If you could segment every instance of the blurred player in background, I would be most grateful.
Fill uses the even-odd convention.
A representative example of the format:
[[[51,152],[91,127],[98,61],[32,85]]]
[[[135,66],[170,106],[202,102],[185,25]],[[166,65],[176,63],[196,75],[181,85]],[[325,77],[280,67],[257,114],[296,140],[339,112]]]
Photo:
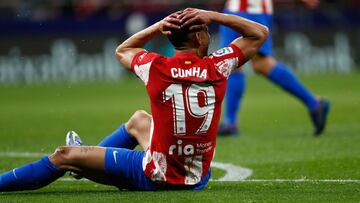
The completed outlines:
[[[330,105],[328,101],[324,99],[318,99],[306,88],[291,70],[285,65],[277,61],[273,56],[273,52],[272,37],[270,36],[260,49],[258,53],[251,59],[252,66],[255,72],[264,76],[277,85],[281,87],[286,91],[294,96],[305,104],[310,114],[314,128],[314,135],[320,135],[324,130]],[[219,135],[238,135],[237,118],[246,84],[244,72],[240,70],[232,73],[229,78],[225,100],[225,112],[223,121],[220,125],[219,130]],[[240,16],[267,26],[271,32],[272,26],[273,3],[272,0],[227,0],[225,7],[224,13],[226,13]],[[220,35],[221,47],[225,47],[235,39],[239,37],[239,34],[224,26],[220,26]],[[301,0],[308,8],[315,8],[319,2],[318,0]]]
[[[117,47],[116,54],[121,64],[132,71],[143,81],[150,99],[152,116],[143,111],[137,111],[129,120],[113,133],[107,137],[97,146],[84,146],[79,136],[73,132],[67,133],[67,146],[60,147],[50,156],[0,175],[0,191],[16,191],[37,189],[43,187],[61,177],[67,171],[71,171],[79,175],[100,183],[127,189],[144,190],[203,189],[210,178],[210,165],[214,154],[222,101],[225,95],[227,79],[232,70],[241,66],[256,53],[267,38],[268,32],[266,27],[240,17],[216,12],[194,9],[186,9],[182,12],[174,13],[163,20],[135,34]],[[216,23],[227,26],[242,35],[227,46],[209,55],[207,53],[210,41],[207,24]],[[144,50],[144,45],[161,33],[167,35],[175,50],[175,57],[168,58],[156,53]],[[134,151],[135,145],[140,145],[144,151]]]

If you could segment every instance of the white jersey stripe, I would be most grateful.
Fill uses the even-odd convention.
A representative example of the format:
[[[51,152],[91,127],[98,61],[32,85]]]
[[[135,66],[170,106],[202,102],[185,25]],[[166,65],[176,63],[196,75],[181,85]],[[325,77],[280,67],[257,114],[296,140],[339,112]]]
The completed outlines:
[[[145,84],[146,85],[147,85],[149,78],[150,69],[152,62],[152,61],[150,62],[145,64],[139,65],[135,65],[134,69],[136,74]]]
[[[251,14],[272,14],[273,12],[273,4],[272,0],[227,0],[227,2],[224,8],[232,12],[245,12]]]
[[[271,0],[263,0],[265,1],[265,5],[267,9],[267,14],[273,14],[273,4]]]
[[[238,0],[228,0],[226,6],[227,9],[232,12],[238,12],[240,8],[240,1]]]

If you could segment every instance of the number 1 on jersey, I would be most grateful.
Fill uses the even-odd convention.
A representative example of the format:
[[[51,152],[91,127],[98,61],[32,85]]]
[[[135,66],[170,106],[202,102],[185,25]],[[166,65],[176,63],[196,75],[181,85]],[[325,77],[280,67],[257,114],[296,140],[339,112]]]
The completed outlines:
[[[215,91],[212,85],[202,86],[195,84],[190,85],[184,93],[181,84],[171,84],[163,93],[164,102],[171,99],[173,108],[174,134],[179,135],[184,135],[186,132],[185,106],[184,101],[184,97],[190,115],[197,118],[204,118],[204,120],[196,132],[197,133],[206,133],[210,127],[214,112],[215,104]],[[204,105],[200,105],[198,95],[202,93],[205,99]]]

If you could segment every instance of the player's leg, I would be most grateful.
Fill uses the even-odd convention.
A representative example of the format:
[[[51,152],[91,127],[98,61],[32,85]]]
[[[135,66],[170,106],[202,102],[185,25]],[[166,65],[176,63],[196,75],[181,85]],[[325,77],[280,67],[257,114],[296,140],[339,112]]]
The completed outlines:
[[[105,158],[106,148],[97,146],[63,146],[57,148],[53,154],[49,156],[50,161],[60,170],[65,171],[70,171],[95,182],[108,185],[112,185],[112,177],[105,172]]]
[[[74,172],[86,178],[98,183],[115,186],[121,189],[146,190],[156,190],[158,186],[143,173],[142,163],[145,152],[120,148],[116,148],[93,146],[75,146],[71,147],[65,146],[67,147],[59,147],[57,151],[50,158],[52,163],[61,170]]]
[[[66,146],[64,147],[59,147],[53,155],[49,156],[50,161],[60,170],[65,171],[72,171],[86,178],[98,183],[115,186],[121,189],[148,190],[156,190],[158,186],[143,173],[142,163],[145,152],[120,148],[108,148],[96,146]]]
[[[219,135],[234,135],[238,134],[237,125],[237,120],[238,120],[237,116],[241,106],[241,100],[245,90],[246,86],[246,77],[244,71],[234,71],[229,77],[226,92],[225,101],[225,105],[223,123],[220,124],[219,129]],[[225,26],[220,26],[220,47],[224,47],[228,46],[231,42],[239,36],[235,31]],[[236,14],[238,13],[224,12],[227,13]]]
[[[99,146],[106,147],[112,147],[130,149],[134,149],[138,144],[145,150],[148,148],[150,139],[151,115],[146,112],[142,110],[137,110],[131,117],[127,122],[123,124],[111,134],[104,139],[104,140],[100,142]],[[70,131],[66,137],[66,146],[82,146],[82,141],[79,135],[72,131]],[[70,175],[77,179],[83,178],[83,176],[74,172],[70,172]]]
[[[40,188],[45,186],[56,180],[64,175],[64,171],[61,170],[54,165],[49,159],[49,157],[43,157],[43,158],[35,162],[30,163],[14,169],[10,171],[0,174],[0,192],[7,191],[13,191],[32,190]]]
[[[143,110],[137,110],[126,123],[126,128],[129,133],[132,137],[136,139],[137,142],[142,148],[145,152],[149,147],[150,143],[150,136],[152,125],[152,117],[150,114]]]
[[[126,127],[126,123],[123,123],[114,131],[109,135],[102,140],[98,145],[98,146],[107,147],[117,147],[121,148],[134,149],[138,144],[138,143],[134,137],[129,134],[127,129]]]
[[[223,121],[220,125],[218,131],[220,135],[238,135],[237,120],[238,122],[238,112],[240,111],[242,98],[245,91],[246,85],[246,76],[243,71],[234,71],[229,77],[226,91],[225,100],[225,107],[224,112]]]
[[[315,130],[314,132],[316,136],[321,133],[325,127],[327,115],[329,108],[329,102],[325,100],[319,100],[309,91],[289,68],[283,64],[278,62],[273,58],[272,47],[272,37],[271,34],[259,50],[259,54],[252,58],[251,62],[254,69],[256,73],[260,74],[266,77],[275,84],[281,87],[286,91],[293,95],[304,103],[310,112],[313,123]],[[272,15],[255,15],[252,20],[267,26],[272,31]]]
[[[315,110],[319,103],[317,99],[301,82],[291,70],[291,69],[284,65],[276,61],[273,57],[267,56],[257,56],[252,59],[252,63],[255,71],[260,74],[268,78],[272,82],[277,85],[281,87],[286,91],[293,95],[302,101],[306,106],[311,113]]]
[[[142,110],[137,110],[126,123],[120,125],[120,127],[100,142],[98,146],[107,147],[113,147],[130,149],[134,149],[138,144],[145,150],[149,145],[149,140],[151,121],[151,115],[146,112]]]
[[[277,62],[273,56],[273,47],[272,36],[271,34],[259,50],[259,54],[251,59],[252,65],[255,72],[264,76],[268,78],[272,82],[277,85],[281,87],[286,91],[298,98],[305,103],[310,112],[314,111],[319,103],[315,96],[305,87],[291,70],[291,69],[285,66],[284,64]],[[272,30],[272,15],[256,15],[254,20],[264,25],[268,26],[269,29]]]
[[[272,54],[272,37],[270,36],[260,49],[258,55],[254,57],[251,61],[254,69],[256,73],[260,74],[268,78],[270,81],[279,86],[303,102],[307,108],[310,113],[313,122],[314,128],[314,134],[319,135],[323,130],[325,126],[328,112],[329,108],[329,102],[325,100],[318,100],[302,83],[297,77],[291,69],[283,64],[278,62],[273,58]],[[258,16],[257,22],[266,25],[271,29],[272,21],[272,16]]]
[[[269,79],[269,80],[297,98],[304,103],[310,113],[311,117],[314,127],[314,134],[319,136],[325,127],[327,116],[329,109],[330,105],[328,101],[323,99],[317,99],[302,83],[297,77],[292,70],[283,64],[276,61],[273,57],[269,56],[264,56],[258,55],[252,59],[253,68],[257,73],[262,75]]]
[[[206,175],[202,178],[200,182],[195,185],[180,185],[162,184],[156,183],[146,176],[143,170],[143,159],[148,160],[153,155],[148,151],[138,151],[125,149],[113,148],[106,148],[105,159],[105,169],[106,173],[112,177],[112,185],[113,185],[121,189],[140,190],[144,191],[153,190],[179,190],[190,189],[199,190],[204,189],[211,176],[211,170],[208,171]],[[160,177],[156,176],[155,179],[161,179]]]
[[[53,154],[36,162],[25,165],[0,175],[0,191],[12,191],[33,190],[41,188],[49,184],[65,174],[65,172],[70,171],[75,172],[89,179],[99,183],[111,185],[112,176],[111,177],[105,173],[105,156],[106,148],[90,146],[65,146],[61,147],[58,147]]]

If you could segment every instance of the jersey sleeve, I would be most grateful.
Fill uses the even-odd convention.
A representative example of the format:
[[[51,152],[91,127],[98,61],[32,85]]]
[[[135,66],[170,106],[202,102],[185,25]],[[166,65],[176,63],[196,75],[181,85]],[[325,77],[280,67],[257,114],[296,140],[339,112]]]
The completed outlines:
[[[160,56],[159,54],[153,52],[149,52],[145,50],[143,50],[136,54],[131,64],[131,71],[134,73],[147,85],[149,78],[150,69],[153,62],[156,58]]]
[[[228,77],[233,69],[235,69],[243,65],[245,62],[244,56],[241,50],[236,46],[232,44],[231,44],[227,47],[225,47],[216,51],[209,55],[209,57],[212,61],[216,67],[217,71],[224,75],[226,77]]]

